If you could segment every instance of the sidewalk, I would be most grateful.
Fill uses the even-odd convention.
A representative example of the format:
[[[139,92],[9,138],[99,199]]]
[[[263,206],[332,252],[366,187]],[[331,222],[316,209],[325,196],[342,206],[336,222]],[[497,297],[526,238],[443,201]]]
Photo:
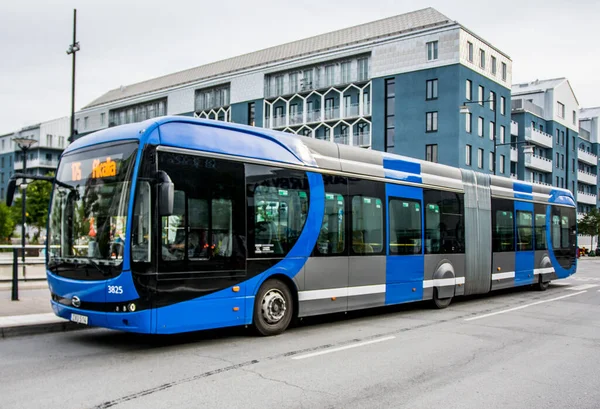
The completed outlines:
[[[19,282],[19,301],[11,301],[11,289],[10,284],[0,283],[0,338],[69,330],[83,327],[55,316],[50,305],[50,295],[46,281],[38,281],[36,282]]]

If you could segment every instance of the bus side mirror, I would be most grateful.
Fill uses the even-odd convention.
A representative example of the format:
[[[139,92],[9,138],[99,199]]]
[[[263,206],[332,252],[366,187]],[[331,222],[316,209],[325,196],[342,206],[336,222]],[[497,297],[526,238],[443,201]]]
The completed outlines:
[[[158,187],[159,213],[160,216],[169,216],[173,214],[174,202],[174,185],[171,180],[167,173],[163,171],[159,171],[157,176],[158,182],[159,180]]]
[[[16,187],[16,179],[11,178],[9,181],[7,188],[6,205],[10,207],[12,204]]]

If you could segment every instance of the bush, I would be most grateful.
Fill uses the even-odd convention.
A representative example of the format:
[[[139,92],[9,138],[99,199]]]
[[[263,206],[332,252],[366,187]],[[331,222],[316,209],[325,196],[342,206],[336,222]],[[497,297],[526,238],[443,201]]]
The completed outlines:
[[[588,255],[588,256],[593,257],[597,256],[596,255],[596,254],[593,250],[589,252]]]

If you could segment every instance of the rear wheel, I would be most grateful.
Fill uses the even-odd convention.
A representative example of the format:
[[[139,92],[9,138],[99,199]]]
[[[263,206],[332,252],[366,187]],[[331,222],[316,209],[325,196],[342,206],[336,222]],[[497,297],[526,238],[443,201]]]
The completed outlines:
[[[437,288],[434,288],[433,301],[433,305],[438,309],[442,309],[447,308],[450,304],[453,298],[453,297],[446,298],[440,299],[438,295],[438,291]]]
[[[287,285],[281,281],[276,279],[269,279],[261,286],[255,299],[254,312],[254,326],[258,333],[264,336],[278,335],[286,330],[292,319],[294,311],[293,300],[291,292]]]

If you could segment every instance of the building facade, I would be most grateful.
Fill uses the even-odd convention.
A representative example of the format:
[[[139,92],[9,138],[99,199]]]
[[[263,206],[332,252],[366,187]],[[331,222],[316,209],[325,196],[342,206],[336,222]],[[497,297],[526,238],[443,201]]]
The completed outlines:
[[[14,141],[15,138],[28,138],[36,141],[27,152],[26,174],[44,175],[55,171],[61,154],[68,144],[68,137],[70,128],[69,117],[64,117],[22,128],[14,132],[0,136],[0,200],[5,200],[8,181],[13,174],[23,172],[24,158],[23,153]]]
[[[187,115],[259,126],[369,149],[375,149],[466,168],[508,176],[510,172],[510,146],[494,147],[493,135],[498,142],[509,142],[512,62],[508,56],[464,27],[435,10],[429,8],[267,49],[109,91],[76,113],[76,127],[80,135],[111,126],[135,122],[162,115]],[[460,114],[461,105],[468,105],[469,114]]]

